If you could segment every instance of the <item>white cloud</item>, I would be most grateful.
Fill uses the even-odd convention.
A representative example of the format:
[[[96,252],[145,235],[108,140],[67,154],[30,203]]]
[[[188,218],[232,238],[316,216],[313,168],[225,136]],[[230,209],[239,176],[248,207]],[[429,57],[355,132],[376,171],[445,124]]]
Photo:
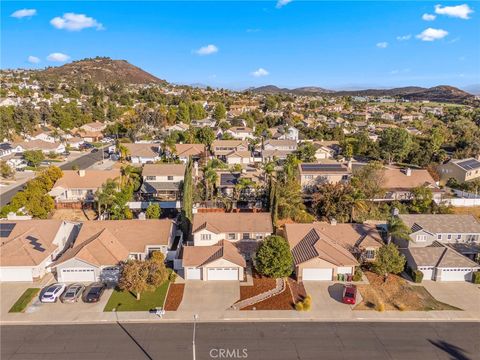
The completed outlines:
[[[20,19],[26,17],[31,17],[37,14],[37,10],[35,9],[21,9],[12,13],[10,16],[16,18]]]
[[[283,8],[281,7],[285,6],[293,1],[294,0],[278,0],[276,4],[276,8]]]
[[[261,77],[269,75],[269,73],[266,69],[262,68],[260,68],[255,71],[254,71],[250,74],[255,77]]]
[[[398,36],[395,38],[399,41],[406,41],[410,39],[411,39],[412,35],[411,34],[407,34],[407,35]]]
[[[422,19],[425,21],[434,21],[436,19],[436,15],[426,13],[422,15]]]
[[[210,55],[218,52],[219,51],[218,47],[212,44],[208,44],[210,45],[204,46],[195,51],[195,53],[202,56],[206,55]]]
[[[433,41],[441,39],[447,36],[448,35],[448,31],[441,29],[427,28],[421,33],[416,36],[419,39],[423,41]]]
[[[47,60],[54,62],[64,62],[70,59],[70,56],[67,55],[62,53],[51,53],[51,54],[47,56]]]
[[[27,59],[29,63],[36,64],[40,63],[41,59],[35,56],[28,56],[28,59]]]
[[[463,5],[451,6],[447,6],[443,7],[440,5],[436,5],[435,8],[435,13],[441,15],[445,15],[450,17],[454,17],[462,19],[470,19],[469,15],[474,12],[467,4],[461,4]]]
[[[384,49],[388,47],[389,43],[388,45],[388,42],[380,42],[375,45],[379,48],[380,48]]]
[[[62,29],[70,31],[79,31],[86,28],[94,28],[98,30],[104,30],[104,26],[95,19],[91,17],[86,16],[85,14],[65,13],[62,17],[55,17],[50,21],[51,25],[58,29]]]

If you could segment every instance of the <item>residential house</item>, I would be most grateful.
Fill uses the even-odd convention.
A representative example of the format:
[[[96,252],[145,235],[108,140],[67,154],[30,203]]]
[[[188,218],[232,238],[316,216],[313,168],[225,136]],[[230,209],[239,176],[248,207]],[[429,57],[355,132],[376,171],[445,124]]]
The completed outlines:
[[[52,266],[56,272],[57,280],[61,282],[71,282],[118,281],[120,273],[121,264],[129,259],[146,260],[155,250],[163,253],[167,259],[171,259],[176,255],[175,242],[179,241],[175,223],[169,219],[160,220],[111,220],[83,222],[77,237],[72,247],[66,251]]]
[[[254,139],[255,137],[252,129],[248,127],[238,126],[233,126],[235,127],[231,127],[225,132],[231,135],[234,139],[238,139],[244,141],[248,139]]]
[[[4,143],[0,143],[0,158],[2,157],[6,157],[6,156],[18,153],[23,152],[23,149],[17,145],[17,146],[14,145],[7,142],[2,142]]]
[[[284,233],[293,255],[296,276],[299,281],[314,280],[323,280],[327,281],[336,280],[339,275],[353,275],[357,266],[363,262],[373,261],[379,248],[384,244],[379,232],[373,225],[347,223],[338,225],[335,220],[330,223],[322,222],[315,222],[311,224],[286,224]]]
[[[59,179],[58,179],[49,193],[54,199],[57,205],[64,204],[64,205],[68,204],[72,205],[76,203],[80,205],[83,203],[92,203],[95,199],[95,194],[107,180],[113,180],[121,178],[121,171],[117,169],[111,170],[63,170],[63,176]]]
[[[314,140],[313,145],[315,148],[315,158],[318,160],[332,159],[339,155],[341,151],[341,149],[340,145],[338,141],[315,141]]]
[[[186,164],[190,159],[195,161],[199,161],[199,160],[206,155],[206,150],[205,145],[201,144],[175,144],[175,153],[179,160]]]
[[[253,162],[252,153],[249,151],[247,142],[242,140],[215,140],[211,146],[213,154],[218,158],[228,164],[249,164]]]
[[[299,168],[298,179],[303,190],[311,190],[317,185],[325,183],[331,183],[335,184],[343,182],[348,182],[352,174],[351,165],[335,162],[329,162],[327,163],[302,163],[298,165]]]
[[[167,133],[172,133],[170,132],[176,131],[183,132],[188,130],[189,128],[189,126],[183,123],[179,123],[166,127],[166,129]]]
[[[234,244],[226,240],[220,240],[217,244],[208,246],[184,246],[182,249],[182,264],[184,271],[185,280],[222,281],[230,280],[233,281],[238,280],[242,281],[244,278],[244,269],[246,266],[246,261]]]
[[[240,200],[253,200],[257,198],[257,190],[264,182],[264,177],[263,172],[254,168],[248,168],[238,172],[233,172],[222,170],[217,171],[217,182],[216,186],[219,192],[226,196],[236,196]],[[239,186],[241,179],[246,179],[252,186]]]
[[[186,167],[185,164],[169,164],[164,163],[160,164],[148,164],[144,165],[142,173],[143,179],[143,183],[141,189],[141,193],[146,200],[167,201],[178,201],[181,197],[182,186],[184,179],[185,171]]]
[[[95,142],[101,140],[103,137],[103,132],[106,128],[107,124],[103,123],[96,121],[97,122],[93,122],[82,125],[77,131],[77,133],[85,140],[83,141],[91,142]]]
[[[46,154],[53,153],[57,154],[61,154],[65,152],[65,145],[62,143],[54,143],[41,140],[32,140],[30,141],[26,141],[19,143],[14,144],[14,146],[18,152],[22,153],[26,151],[34,151],[39,150]]]
[[[55,143],[55,139],[52,135],[49,129],[38,128],[31,134],[26,136],[28,140],[41,140],[46,142]]]
[[[287,140],[269,139],[264,142],[263,147],[261,151],[262,159],[263,162],[266,162],[274,160],[285,160],[289,154],[294,153],[297,149],[297,142],[294,140]]]
[[[438,166],[439,171],[442,183],[446,183],[450,178],[456,179],[455,180],[460,183],[477,179],[480,179],[480,158],[468,158],[466,159],[457,160],[453,159],[444,164]]]
[[[59,220],[1,220],[0,225],[0,282],[17,282],[26,281],[31,282],[41,278],[50,271],[49,266],[60,253],[72,243],[75,232],[75,224],[70,222]]]
[[[288,126],[290,127],[285,127],[281,125],[275,127],[269,128],[269,132],[271,133],[273,139],[284,140],[291,140],[298,141],[299,137],[299,130],[294,127]]]
[[[142,164],[153,163],[161,159],[160,154],[160,144],[156,143],[125,143],[121,146],[125,146],[127,150],[127,156],[132,164]]]

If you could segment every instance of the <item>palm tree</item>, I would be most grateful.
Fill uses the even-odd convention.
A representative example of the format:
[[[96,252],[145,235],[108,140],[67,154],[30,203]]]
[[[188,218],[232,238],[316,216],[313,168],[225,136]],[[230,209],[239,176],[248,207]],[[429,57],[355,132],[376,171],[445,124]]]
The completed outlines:
[[[129,165],[128,165],[121,167],[121,182],[122,188],[126,186],[132,186],[135,190],[139,187],[140,183],[140,176],[138,172],[138,169],[133,166]]]
[[[402,239],[407,241],[411,240],[410,236],[411,230],[398,216],[393,216],[389,219],[388,224],[388,238],[387,242],[390,243],[392,238]]]
[[[129,154],[129,149],[124,145],[119,143],[118,145],[117,143],[117,149],[120,155],[120,158],[122,162],[124,162]]]
[[[361,192],[357,191],[354,191],[349,197],[349,199],[351,203],[351,207],[350,222],[354,222],[355,218],[355,214],[358,212],[362,212],[368,209],[368,203]]]
[[[208,166],[207,165],[204,169],[205,193],[206,191],[205,198],[208,201],[210,199],[213,192],[213,187],[216,182],[218,178],[218,174],[217,173],[212,167]]]

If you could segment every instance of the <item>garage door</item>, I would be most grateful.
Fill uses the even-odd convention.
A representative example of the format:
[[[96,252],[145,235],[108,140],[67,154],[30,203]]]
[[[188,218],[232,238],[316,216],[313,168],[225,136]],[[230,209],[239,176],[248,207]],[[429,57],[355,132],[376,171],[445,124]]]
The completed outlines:
[[[65,282],[92,282],[96,281],[95,276],[95,271],[92,269],[73,268],[70,268],[66,269],[61,269],[61,280],[59,279],[60,281]]]
[[[419,267],[418,270],[420,270],[423,274],[423,279],[426,280],[432,280],[433,278],[433,267]]]
[[[218,280],[222,281],[233,280],[238,280],[238,269],[236,268],[209,268],[208,271],[208,280]]]
[[[186,279],[189,280],[201,280],[202,278],[201,273],[201,269],[197,268],[187,268],[186,271]]]
[[[6,282],[19,281],[32,281],[32,269],[30,268],[0,268],[0,281]]]
[[[333,274],[333,270],[332,268],[328,269],[306,268],[304,268],[303,271],[302,276],[303,280],[332,280]]]
[[[473,272],[472,269],[464,268],[452,268],[450,269],[441,269],[441,273],[440,277],[441,281],[471,281]]]
[[[337,270],[337,274],[353,274],[352,271],[352,267],[338,267]]]

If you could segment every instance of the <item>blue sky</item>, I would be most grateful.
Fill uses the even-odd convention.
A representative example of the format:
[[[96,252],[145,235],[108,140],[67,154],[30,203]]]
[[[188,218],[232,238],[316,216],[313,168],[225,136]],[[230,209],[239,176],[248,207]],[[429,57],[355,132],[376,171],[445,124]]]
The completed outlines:
[[[62,1],[2,1],[1,16],[1,68],[40,68],[60,65],[66,61],[98,56],[107,56],[117,59],[124,59],[167,81],[178,83],[199,83],[236,88],[269,84],[291,87],[304,86],[319,86],[328,88],[405,86],[409,85],[432,86],[443,84],[466,86],[480,83],[480,6],[478,2],[402,1],[283,1],[209,2],[194,2]]]

